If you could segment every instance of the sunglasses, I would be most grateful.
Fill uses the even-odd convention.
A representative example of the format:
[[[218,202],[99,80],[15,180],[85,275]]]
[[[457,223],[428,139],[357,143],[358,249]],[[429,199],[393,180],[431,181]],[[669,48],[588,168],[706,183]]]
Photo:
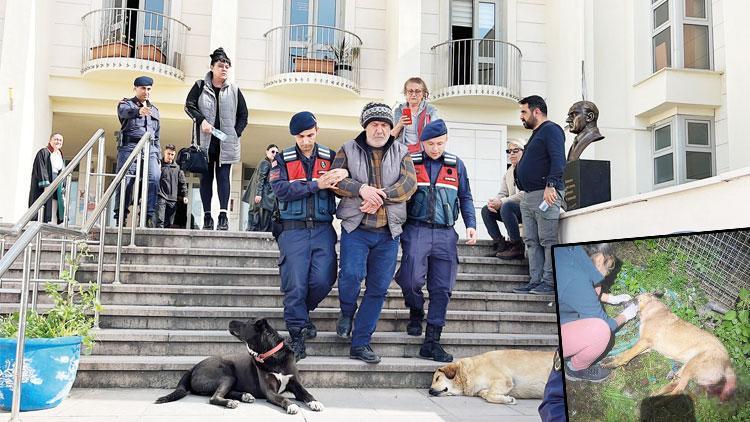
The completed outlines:
[[[273,155],[277,154],[279,152],[275,150],[270,150],[269,152]]]
[[[507,149],[504,151],[508,154],[515,153],[517,153],[523,150],[519,148],[515,148],[513,149]]]

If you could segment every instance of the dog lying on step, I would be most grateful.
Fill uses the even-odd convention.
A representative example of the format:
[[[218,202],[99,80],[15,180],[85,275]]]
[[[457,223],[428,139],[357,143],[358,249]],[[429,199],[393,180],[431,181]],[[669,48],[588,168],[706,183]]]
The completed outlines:
[[[191,392],[198,395],[211,396],[209,403],[230,408],[236,408],[240,401],[250,403],[256,398],[262,398],[282,408],[289,414],[296,414],[301,409],[288,398],[280,394],[286,391],[291,392],[297,400],[302,401],[313,411],[322,411],[325,407],[319,402],[301,385],[295,362],[294,354],[277,331],[273,329],[265,319],[244,321],[233,321],[229,322],[229,332],[246,345],[247,353],[221,357],[209,357],[198,363],[182,377],[175,391],[157,399],[155,403],[165,403],[181,399]]]
[[[509,349],[489,352],[477,356],[460,359],[452,363],[437,369],[433,376],[433,381],[428,393],[434,396],[456,395],[479,396],[491,403],[510,404],[516,404],[516,398],[542,398],[545,386],[553,365],[554,351],[547,352],[537,351],[513,350]]]
[[[733,393],[736,386],[736,379],[728,353],[722,343],[713,335],[679,318],[657,299],[662,293],[643,293],[635,299],[639,307],[640,323],[640,338],[631,348],[616,356],[607,358],[601,361],[602,367],[613,368],[624,365],[637,356],[652,350],[683,364],[670,382],[652,395],[671,395],[682,394],[691,379],[711,394],[720,395],[721,400],[727,400]]]

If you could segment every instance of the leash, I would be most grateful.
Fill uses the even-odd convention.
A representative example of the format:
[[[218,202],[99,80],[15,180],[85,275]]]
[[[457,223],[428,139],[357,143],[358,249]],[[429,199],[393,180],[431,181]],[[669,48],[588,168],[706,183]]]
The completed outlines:
[[[246,347],[249,353],[256,361],[263,364],[265,360],[281,350],[284,346],[284,341],[278,343],[275,347],[268,351],[262,354],[260,354],[250,348],[250,347],[246,342]]]

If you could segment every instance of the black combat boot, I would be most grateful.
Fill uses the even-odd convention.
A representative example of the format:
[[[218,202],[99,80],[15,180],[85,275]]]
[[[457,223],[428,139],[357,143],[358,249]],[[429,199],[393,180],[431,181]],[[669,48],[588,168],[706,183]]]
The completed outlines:
[[[425,339],[419,353],[419,357],[426,359],[431,359],[440,362],[453,362],[453,356],[445,351],[439,343],[442,330],[442,327],[434,326],[436,325],[427,324]]]
[[[410,308],[410,319],[406,330],[408,335],[413,336],[422,336],[422,324],[425,314],[423,310],[421,309]]]
[[[306,357],[306,349],[304,336],[301,328],[290,328],[289,331],[290,336],[290,340],[289,345],[293,352],[294,352],[295,360],[298,361]]]
[[[347,338],[351,335],[352,327],[353,316],[347,316],[340,314],[337,324],[337,335],[342,338]]]
[[[308,321],[304,328],[302,329],[305,339],[314,339],[317,335],[317,329],[315,325],[310,321],[308,319]]]
[[[205,212],[204,215],[204,219],[203,230],[213,230],[214,228],[214,222],[210,212]]]
[[[228,219],[226,213],[226,212],[221,211],[218,217],[218,219],[217,230],[222,231],[227,231],[228,229]]]

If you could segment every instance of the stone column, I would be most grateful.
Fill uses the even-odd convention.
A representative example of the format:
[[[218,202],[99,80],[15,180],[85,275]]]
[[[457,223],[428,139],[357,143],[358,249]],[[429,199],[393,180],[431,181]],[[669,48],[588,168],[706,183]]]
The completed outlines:
[[[47,1],[29,0],[25,2],[10,1],[6,3],[2,50],[0,57],[0,119],[2,151],[0,160],[3,176],[0,180],[0,190],[3,194],[3,199],[0,203],[0,223],[14,223],[27,208],[32,163],[37,150],[46,144],[51,130],[51,113],[47,89],[48,73],[48,43],[51,26]],[[76,152],[70,151],[65,154],[71,156]]]
[[[387,37],[386,62],[387,60],[386,81],[384,96],[386,104],[392,105],[397,101],[403,101],[402,89],[404,81],[410,77],[421,75],[421,1],[388,0],[386,9],[387,15],[386,29]]]

